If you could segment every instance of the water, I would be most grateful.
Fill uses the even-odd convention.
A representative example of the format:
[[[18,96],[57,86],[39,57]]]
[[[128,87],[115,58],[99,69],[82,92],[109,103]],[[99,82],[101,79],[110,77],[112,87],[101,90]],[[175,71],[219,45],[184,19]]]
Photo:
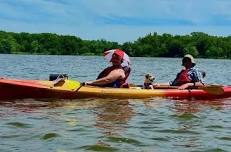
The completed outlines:
[[[97,99],[65,100],[49,100],[43,101],[30,99],[7,101],[1,101],[0,108],[0,152],[23,152],[27,151],[42,152],[46,151],[59,152],[92,151],[156,151],[160,152],[177,151],[179,152],[192,151],[210,152],[231,151],[231,98],[208,101],[202,100],[175,100],[160,98],[152,98],[154,99],[135,100]],[[68,73],[71,78],[76,79],[82,82],[88,80],[94,79],[97,75],[108,63],[101,57],[54,56],[7,55],[0,55],[0,66],[1,76],[5,77],[31,79],[48,79],[49,73]],[[175,75],[181,68],[180,63],[181,59],[157,58],[132,58],[133,71],[130,81],[137,84],[142,84],[145,73],[149,72],[155,74],[157,82],[166,82],[174,79]],[[219,60],[197,59],[197,67],[208,72],[205,81],[209,83],[226,84],[230,84],[231,80],[231,60]]]

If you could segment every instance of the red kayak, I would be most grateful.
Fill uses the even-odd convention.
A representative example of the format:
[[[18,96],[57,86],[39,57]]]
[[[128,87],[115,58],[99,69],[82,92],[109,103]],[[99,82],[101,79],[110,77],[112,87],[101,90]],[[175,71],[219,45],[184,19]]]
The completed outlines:
[[[128,98],[126,99],[134,98],[132,99],[141,98],[166,97],[175,98],[188,98],[205,99],[222,98],[231,97],[231,86],[215,86],[213,85],[202,87],[198,89],[191,89],[179,90],[175,88],[160,88],[152,90],[148,89],[142,89],[141,87],[119,88],[106,88],[90,86],[81,86],[80,82],[72,80],[67,79],[58,81],[57,80],[53,81],[41,80],[27,80],[5,79],[0,79],[0,99],[11,99],[34,98],[42,98],[65,99],[92,98],[96,97],[103,98]]]

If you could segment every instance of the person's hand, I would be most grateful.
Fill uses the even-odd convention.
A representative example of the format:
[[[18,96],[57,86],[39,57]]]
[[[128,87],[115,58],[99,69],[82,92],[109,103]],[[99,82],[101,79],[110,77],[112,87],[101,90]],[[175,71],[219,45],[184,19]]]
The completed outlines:
[[[83,84],[88,85],[92,85],[93,82],[91,81],[87,81]]]
[[[189,87],[190,87],[189,83],[185,83],[187,84],[184,84],[178,87],[179,90],[183,90],[188,88]]]
[[[160,84],[156,83],[155,84],[154,82],[153,87],[157,87],[162,86]]]

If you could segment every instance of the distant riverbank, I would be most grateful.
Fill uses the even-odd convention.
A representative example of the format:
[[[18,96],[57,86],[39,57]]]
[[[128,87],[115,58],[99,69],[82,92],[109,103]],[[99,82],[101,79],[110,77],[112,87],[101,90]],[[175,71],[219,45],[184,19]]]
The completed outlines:
[[[129,56],[138,57],[181,57],[185,54],[191,54],[195,57],[206,58],[212,58],[231,59],[231,36],[225,37],[212,36],[205,33],[198,32],[194,32],[188,35],[176,35],[164,34],[160,35],[156,33],[151,33],[143,37],[138,38],[135,42],[126,42],[122,44],[101,39],[102,40],[82,40],[81,38],[74,36],[60,35],[49,33],[34,34],[26,33],[16,33],[10,32],[0,31],[0,54],[19,54],[52,55],[91,55],[89,56],[98,55],[102,55],[104,50],[118,48],[125,50]]]

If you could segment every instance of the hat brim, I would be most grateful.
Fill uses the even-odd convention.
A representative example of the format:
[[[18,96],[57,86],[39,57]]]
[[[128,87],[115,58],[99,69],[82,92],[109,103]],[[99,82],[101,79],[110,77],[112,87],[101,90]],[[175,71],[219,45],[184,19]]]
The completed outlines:
[[[193,67],[197,64],[194,62],[190,62],[192,63],[192,67]],[[183,66],[184,66],[183,62],[182,65]]]

